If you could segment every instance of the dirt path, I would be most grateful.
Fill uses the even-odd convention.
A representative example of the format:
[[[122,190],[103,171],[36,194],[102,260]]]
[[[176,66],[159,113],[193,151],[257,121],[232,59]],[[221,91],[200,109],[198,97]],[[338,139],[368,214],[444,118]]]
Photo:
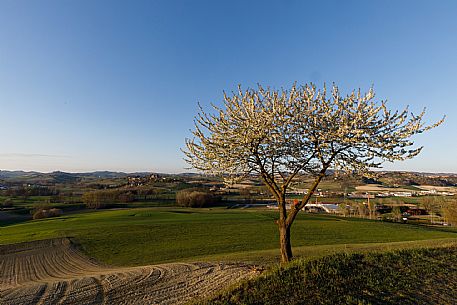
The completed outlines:
[[[172,304],[181,304],[198,297],[206,296],[241,279],[250,277],[255,275],[250,266],[243,264],[205,263],[178,263],[126,268],[114,268],[101,266],[78,251],[69,240],[64,238],[9,245],[0,246],[0,303],[13,305],[18,304]]]

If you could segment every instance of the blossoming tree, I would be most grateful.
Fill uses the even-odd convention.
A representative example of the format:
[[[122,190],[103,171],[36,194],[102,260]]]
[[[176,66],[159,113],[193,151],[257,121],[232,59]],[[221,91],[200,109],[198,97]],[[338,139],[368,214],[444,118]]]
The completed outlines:
[[[298,87],[295,83],[290,89],[274,90],[260,86],[256,89],[239,90],[229,95],[224,92],[224,104],[220,107],[214,106],[211,114],[201,108],[195,119],[195,127],[192,138],[186,139],[185,160],[194,168],[210,174],[220,175],[229,178],[239,178],[249,175],[259,176],[277,202],[279,209],[279,217],[278,221],[281,256],[282,262],[288,262],[292,257],[290,234],[291,227],[298,213],[308,202],[329,169],[345,170],[351,172],[365,172],[371,168],[379,168],[383,161],[394,161],[412,158],[421,152],[422,147],[413,147],[412,136],[424,132],[441,124],[445,118],[434,124],[426,126],[423,121],[424,111],[418,115],[410,114],[407,108],[402,111],[393,111],[388,108],[385,101],[376,101],[373,88],[363,95],[360,91],[353,91],[348,95],[341,95],[337,86],[333,85],[332,90],[327,90],[325,86],[319,91],[313,83]],[[313,176],[313,182],[301,200],[286,210],[286,192],[292,181],[304,174]]]

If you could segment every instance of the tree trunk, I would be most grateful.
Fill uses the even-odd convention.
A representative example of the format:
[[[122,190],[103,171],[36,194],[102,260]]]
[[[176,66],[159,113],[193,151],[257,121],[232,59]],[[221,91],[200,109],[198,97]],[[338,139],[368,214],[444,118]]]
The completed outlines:
[[[288,227],[284,224],[280,224],[279,227],[280,243],[281,259],[281,263],[285,263],[289,262],[292,258],[292,252],[290,238],[290,227]]]

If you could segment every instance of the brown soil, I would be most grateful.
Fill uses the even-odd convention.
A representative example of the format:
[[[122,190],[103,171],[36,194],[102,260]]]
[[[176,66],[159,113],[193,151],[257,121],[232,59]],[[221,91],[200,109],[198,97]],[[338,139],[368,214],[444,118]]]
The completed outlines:
[[[103,266],[85,256],[77,250],[70,240],[63,238],[0,246],[0,303],[13,305],[18,304],[167,304],[181,304],[193,299],[207,296],[241,279],[253,277],[256,273],[249,265],[234,263],[178,263],[126,268],[116,268]]]

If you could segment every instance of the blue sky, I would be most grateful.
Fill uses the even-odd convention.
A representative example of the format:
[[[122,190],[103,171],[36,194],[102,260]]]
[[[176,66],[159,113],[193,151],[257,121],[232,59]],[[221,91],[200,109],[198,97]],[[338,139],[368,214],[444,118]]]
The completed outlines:
[[[416,112],[427,106],[429,121],[437,120],[445,113],[448,119],[441,127],[416,138],[417,145],[424,145],[423,154],[411,161],[384,165],[388,170],[411,170],[435,172],[457,172],[455,133],[457,129],[457,1],[209,1],[72,1],[66,0],[44,1],[0,0],[0,127],[2,138],[0,145],[0,169],[87,171],[98,170],[183,172],[186,166],[180,149],[189,135],[198,100],[204,107],[221,102],[222,90],[231,91],[239,84],[251,87],[258,83],[278,88],[311,81],[319,84],[336,82],[345,93],[354,88],[366,89],[373,84],[379,99],[387,99],[391,108],[402,108],[408,105]]]

